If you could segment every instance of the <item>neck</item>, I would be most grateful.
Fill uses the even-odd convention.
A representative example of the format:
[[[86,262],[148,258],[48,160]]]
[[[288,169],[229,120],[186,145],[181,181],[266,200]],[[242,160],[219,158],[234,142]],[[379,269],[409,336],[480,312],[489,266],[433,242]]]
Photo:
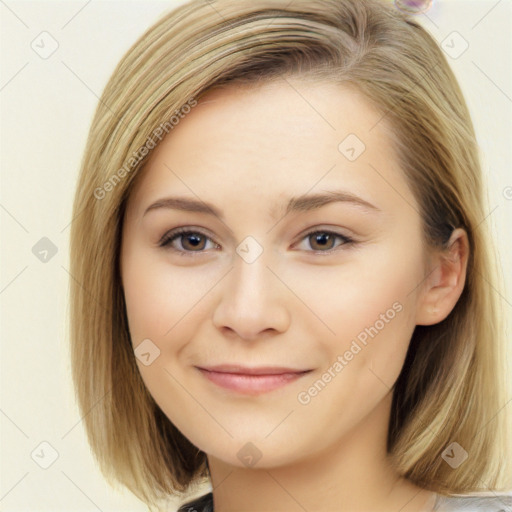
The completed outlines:
[[[360,512],[366,511],[379,512],[427,512],[433,509],[435,494],[418,487],[395,474],[386,455],[387,430],[391,400],[390,393],[371,413],[336,444],[321,452],[316,452],[298,459],[291,464],[274,467],[247,468],[233,466],[209,455],[208,459],[213,489],[215,512],[241,511],[248,512],[280,511],[293,512],[315,511]]]

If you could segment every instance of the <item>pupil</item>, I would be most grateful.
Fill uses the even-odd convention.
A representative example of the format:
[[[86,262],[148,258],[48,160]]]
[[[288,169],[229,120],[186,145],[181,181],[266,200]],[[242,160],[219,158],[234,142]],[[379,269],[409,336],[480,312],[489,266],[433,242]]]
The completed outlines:
[[[326,242],[327,244],[331,235],[326,233],[323,233],[321,234],[314,235],[315,241],[315,243],[319,243],[320,247],[326,247]]]
[[[200,235],[198,236],[193,234],[189,234],[186,238],[189,243],[191,242],[191,245],[196,248],[200,245],[201,241],[200,239]]]

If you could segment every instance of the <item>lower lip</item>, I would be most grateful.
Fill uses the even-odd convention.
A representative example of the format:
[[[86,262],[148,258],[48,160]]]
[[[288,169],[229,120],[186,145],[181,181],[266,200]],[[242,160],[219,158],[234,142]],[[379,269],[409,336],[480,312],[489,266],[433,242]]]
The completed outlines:
[[[218,372],[205,370],[200,368],[201,373],[212,382],[221,387],[227,389],[240,393],[253,395],[268,392],[282,387],[300,378],[309,372],[268,375],[254,375]]]

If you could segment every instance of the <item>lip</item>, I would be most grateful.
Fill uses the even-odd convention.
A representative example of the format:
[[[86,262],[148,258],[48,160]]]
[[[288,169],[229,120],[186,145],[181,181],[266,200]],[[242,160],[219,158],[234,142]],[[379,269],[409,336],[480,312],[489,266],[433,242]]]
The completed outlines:
[[[219,365],[210,367],[197,367],[205,377],[215,384],[225,389],[244,394],[255,395],[268,392],[282,387],[300,378],[313,370],[308,369],[304,370],[285,367],[268,366],[262,367],[246,367],[238,365]]]
[[[247,367],[242,365],[228,364],[222,364],[224,365],[206,366],[197,368],[204,370],[222,373],[234,373],[246,375],[273,375],[295,373],[302,373],[311,370],[307,369],[301,369],[279,366],[269,366]]]

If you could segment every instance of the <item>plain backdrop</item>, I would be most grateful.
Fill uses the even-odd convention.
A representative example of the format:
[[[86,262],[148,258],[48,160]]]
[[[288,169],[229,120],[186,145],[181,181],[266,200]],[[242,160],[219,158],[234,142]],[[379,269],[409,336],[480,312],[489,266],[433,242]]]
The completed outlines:
[[[89,450],[71,388],[68,345],[68,247],[73,194],[81,158],[93,112],[104,87],[117,62],[136,39],[164,13],[182,1],[91,1],[29,2],[2,0],[0,4],[1,28],[1,177],[0,218],[2,229],[0,295],[2,318],[0,427],[2,440],[0,509],[4,511],[147,511],[147,507],[129,493],[113,490],[104,481]],[[487,219],[498,242],[507,292],[501,296],[509,322],[512,316],[511,228],[512,210],[512,119],[511,60],[512,4],[510,0],[436,0],[430,12],[416,17],[444,48],[451,48],[449,59],[461,85],[473,117],[488,185],[489,205]],[[37,257],[37,247],[50,247],[46,262]],[[43,54],[57,48],[50,56]]]

